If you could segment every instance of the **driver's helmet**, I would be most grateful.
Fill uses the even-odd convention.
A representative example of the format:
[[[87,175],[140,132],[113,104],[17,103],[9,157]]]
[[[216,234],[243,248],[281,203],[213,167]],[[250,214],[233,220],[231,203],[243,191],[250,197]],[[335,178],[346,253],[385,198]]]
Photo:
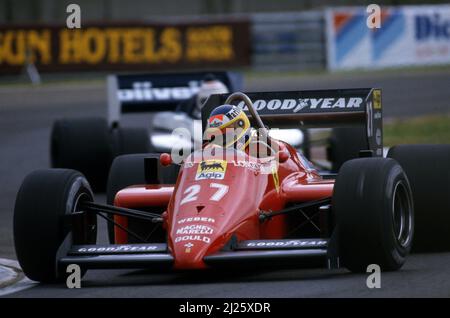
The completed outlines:
[[[229,92],[227,86],[219,80],[217,80],[214,76],[210,75],[204,78],[197,94],[195,104],[195,108],[194,113],[200,118],[201,109],[206,101],[210,95],[217,94],[225,94]]]
[[[243,150],[247,147],[251,139],[251,128],[249,119],[242,109],[236,106],[230,105],[222,105],[217,107],[212,111],[208,120],[205,135],[206,139],[209,140],[210,144],[227,148],[228,147],[235,147],[236,149]]]

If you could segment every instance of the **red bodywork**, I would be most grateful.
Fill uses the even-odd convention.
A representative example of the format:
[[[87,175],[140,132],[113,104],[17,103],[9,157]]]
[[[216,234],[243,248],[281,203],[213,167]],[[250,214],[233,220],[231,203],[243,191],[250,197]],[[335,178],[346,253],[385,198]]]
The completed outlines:
[[[273,170],[266,170],[274,161],[274,157],[262,160],[248,157],[247,153],[241,158],[226,161],[226,169],[223,173],[223,178],[195,180],[201,170],[201,161],[188,164],[189,158],[184,163],[175,186],[158,185],[132,186],[117,193],[114,205],[127,208],[165,207],[164,226],[168,233],[168,248],[174,259],[174,268],[179,269],[197,269],[206,267],[203,257],[220,251],[228,243],[233,235],[237,240],[278,239],[285,238],[291,227],[287,216],[281,215],[261,223],[259,219],[260,211],[277,211],[291,204],[326,198],[332,195],[334,180],[324,180],[290,145],[280,142],[280,150],[289,156]],[[115,235],[117,244],[128,244],[127,233],[116,226]],[[114,220],[127,227],[127,218],[116,216]],[[256,162],[251,165],[245,162]],[[205,161],[211,158],[203,157]]]

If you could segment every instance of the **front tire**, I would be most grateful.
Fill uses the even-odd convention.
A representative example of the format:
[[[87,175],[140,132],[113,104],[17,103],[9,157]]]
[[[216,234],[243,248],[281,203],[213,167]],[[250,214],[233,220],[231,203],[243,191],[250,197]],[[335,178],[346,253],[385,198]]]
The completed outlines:
[[[343,265],[353,272],[365,272],[369,264],[378,264],[383,271],[391,271],[399,269],[404,264],[406,257],[410,252],[414,229],[414,215],[412,197],[408,179],[400,166],[395,160],[380,158],[363,158],[348,161],[342,165],[336,181],[333,196],[333,209],[336,216],[339,252]]]
[[[26,276],[33,280],[46,283],[54,282],[60,280],[64,274],[57,269],[57,253],[58,249],[72,229],[66,225],[67,216],[77,211],[81,202],[93,201],[93,194],[89,184],[83,175],[76,171],[65,169],[46,169],[33,172],[26,177],[21,186],[16,199],[14,214],[14,241],[18,261]],[[97,227],[95,215],[86,215],[86,226],[84,235],[86,239],[85,244],[95,244]]]

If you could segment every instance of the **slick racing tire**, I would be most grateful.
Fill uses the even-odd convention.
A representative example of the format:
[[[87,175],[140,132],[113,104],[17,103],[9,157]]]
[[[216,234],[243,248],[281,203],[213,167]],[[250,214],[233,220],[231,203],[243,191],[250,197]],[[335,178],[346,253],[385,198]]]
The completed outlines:
[[[112,133],[113,141],[113,147],[114,157],[122,155],[131,154],[148,153],[152,151],[150,143],[149,135],[148,131],[144,128],[128,128],[119,127],[114,129]]]
[[[330,138],[330,142],[328,150],[328,158],[331,162],[333,172],[338,172],[340,168],[346,161],[360,157],[359,156],[359,151],[368,147],[366,137],[365,128],[355,127],[351,127],[349,128],[335,128],[332,132]]]
[[[415,234],[413,244],[413,252],[433,252],[450,251],[450,144],[444,145],[401,145],[392,147],[388,153],[388,157],[395,159],[402,167],[409,179],[414,200],[415,215],[416,219],[415,226]]]
[[[68,235],[71,231],[66,216],[78,211],[81,202],[88,201],[93,201],[93,194],[89,184],[83,175],[76,171],[65,169],[46,169],[33,172],[26,177],[21,186],[16,199],[13,224],[15,248],[19,264],[27,277],[38,282],[49,283],[59,281],[65,277],[65,268],[57,269],[57,252],[63,242],[66,238],[71,239]],[[81,244],[96,244],[97,227],[95,214],[85,215],[85,222],[86,226],[80,236],[85,238]]]
[[[50,149],[52,168],[65,168],[77,170],[84,174],[92,186],[94,191],[100,192],[105,190],[108,173],[112,158],[112,152],[108,126],[106,120],[102,118],[79,118],[74,119],[63,119],[55,121],[52,128]]]
[[[383,271],[391,271],[399,269],[404,263],[407,256],[410,252],[414,229],[414,215],[412,197],[408,180],[400,165],[395,160],[382,158],[364,158],[350,160],[343,164],[336,180],[332,201],[333,208],[336,218],[338,238],[338,250],[342,264],[353,272],[365,272],[369,264],[378,264]]]
[[[132,185],[141,185],[146,184],[145,173],[144,158],[151,156],[155,156],[159,157],[159,154],[132,154],[130,155],[123,155],[115,158],[112,164],[108,179],[107,192],[107,203],[113,205],[116,194],[121,190]],[[136,220],[129,218],[128,221],[129,229],[141,236],[148,236],[148,229],[153,229],[154,225],[149,222]],[[172,165],[169,167],[158,167],[159,171],[153,172],[158,175],[161,183],[167,184],[174,184],[176,180],[173,179],[174,170],[177,170],[178,166]],[[108,222],[108,235],[110,243],[115,243],[114,225],[110,222]],[[163,232],[157,229],[152,237],[153,240],[164,241],[165,237]],[[161,213],[163,209],[155,208],[150,212],[157,213]],[[130,242],[133,242],[135,238],[128,235]]]

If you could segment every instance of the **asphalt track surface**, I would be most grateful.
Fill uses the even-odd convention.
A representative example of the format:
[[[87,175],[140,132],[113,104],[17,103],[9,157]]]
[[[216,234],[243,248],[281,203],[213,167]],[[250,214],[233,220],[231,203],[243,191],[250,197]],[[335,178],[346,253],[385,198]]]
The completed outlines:
[[[8,297],[221,297],[450,297],[450,253],[412,255],[401,271],[382,274],[381,289],[367,289],[366,284],[367,275],[354,275],[343,269],[330,271],[325,269],[300,269],[266,270],[258,268],[240,273],[207,272],[195,273],[160,273],[133,270],[89,271],[83,280],[81,289],[68,289],[62,285],[40,285],[8,295]],[[51,123],[61,117],[104,116],[106,111],[106,90],[102,83],[46,85],[40,87],[0,87],[0,258],[15,259],[12,232],[12,222],[15,196],[24,177],[33,170],[49,167],[49,139]],[[415,71],[330,75],[252,77],[246,80],[246,91],[288,90],[363,87],[381,87],[383,91],[383,109],[385,118],[430,114],[450,114],[450,69]],[[100,242],[105,242],[105,230],[104,223],[100,223]],[[99,194],[96,198],[103,203],[106,196]]]

